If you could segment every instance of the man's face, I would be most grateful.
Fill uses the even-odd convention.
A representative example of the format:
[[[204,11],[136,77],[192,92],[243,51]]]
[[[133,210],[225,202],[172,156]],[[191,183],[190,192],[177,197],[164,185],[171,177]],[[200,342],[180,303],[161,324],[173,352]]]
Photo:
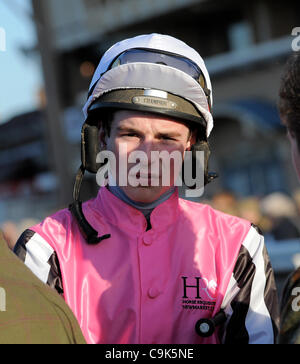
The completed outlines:
[[[191,145],[196,141],[194,135],[190,135],[189,129],[185,124],[173,120],[167,117],[131,111],[119,111],[115,113],[113,121],[111,125],[111,131],[109,137],[101,128],[100,137],[104,144],[105,149],[114,153],[116,160],[115,171],[111,171],[116,182],[129,198],[135,201],[144,202],[151,202],[157,199],[172,186],[175,182],[179,172],[173,158],[158,158],[158,155],[165,156],[175,155],[180,157],[183,161],[185,151],[190,149]],[[128,180],[124,187],[124,176]],[[120,173],[120,166],[123,171]],[[164,176],[169,178],[164,179]]]

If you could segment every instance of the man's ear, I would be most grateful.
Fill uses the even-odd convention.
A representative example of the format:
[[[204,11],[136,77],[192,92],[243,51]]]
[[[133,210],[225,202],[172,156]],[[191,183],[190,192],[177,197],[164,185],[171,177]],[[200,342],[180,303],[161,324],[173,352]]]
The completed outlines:
[[[195,130],[192,132],[191,133],[189,139],[187,143],[187,147],[186,150],[189,151],[191,150],[192,145],[194,145],[196,143],[197,139],[197,131]]]
[[[105,130],[101,124],[100,123],[99,132],[99,136],[100,148],[102,149],[107,146],[107,142],[106,137],[107,139],[107,134]]]

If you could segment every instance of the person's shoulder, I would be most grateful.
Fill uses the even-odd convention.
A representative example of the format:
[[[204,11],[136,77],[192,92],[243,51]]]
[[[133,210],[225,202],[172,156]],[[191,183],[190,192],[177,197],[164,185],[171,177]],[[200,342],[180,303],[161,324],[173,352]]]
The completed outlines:
[[[70,209],[71,208],[64,208],[50,214],[40,222],[26,229],[20,236],[13,251],[24,261],[24,260],[29,244],[33,250],[43,251],[43,256],[50,257],[54,251],[62,249],[67,249],[68,244],[72,244],[74,239],[79,242],[83,242],[84,240],[81,233],[79,222],[74,216]],[[82,208],[84,215],[88,222],[97,227],[97,224],[100,224],[102,220],[100,215],[96,213],[97,211],[95,200],[95,198],[86,201],[82,204]]]
[[[53,343],[85,343],[84,339],[78,324],[73,314],[62,298],[51,288],[38,279],[20,259],[4,244],[0,246],[0,283],[1,289],[5,296],[5,307],[1,309],[0,320],[0,326],[4,326],[6,330],[0,330],[0,343],[42,343],[46,344]]]
[[[5,326],[6,330],[0,330],[0,343],[83,343],[85,342],[76,320],[69,308],[57,292],[45,284],[33,274],[31,270],[11,251],[0,233],[0,283],[1,289],[0,293],[5,299],[5,308],[1,307],[0,325]],[[26,332],[30,332],[30,336],[27,336]]]
[[[283,309],[284,304],[291,298],[293,290],[297,287],[300,291],[300,267],[299,267],[291,273],[290,274],[287,279],[284,286],[282,297],[282,306],[281,308]]]
[[[41,224],[49,224],[60,225],[63,229],[67,229],[65,228],[71,229],[77,227],[78,223],[76,219],[71,211],[71,203],[68,208],[64,208],[57,211],[51,214],[42,221]],[[92,218],[96,211],[99,212],[96,203],[96,198],[92,198],[80,204],[85,217],[88,219]],[[99,214],[98,212],[97,217],[99,219]]]
[[[281,322],[279,338],[279,344],[300,344],[300,312],[299,308],[300,296],[300,266],[296,270],[291,273],[285,283],[283,291],[281,298],[281,303],[280,314]]]
[[[50,214],[37,224],[29,228],[24,234],[29,234],[27,233],[33,232],[39,235],[44,239],[48,241],[52,239],[57,240],[61,240],[68,235],[72,234],[73,232],[77,232],[78,228],[78,223],[69,209],[70,208],[64,208]]]
[[[181,198],[179,199],[181,208],[187,211],[190,211],[193,215],[196,214],[202,215],[200,214],[209,215],[209,216],[214,219],[218,219],[221,223],[223,221],[227,223],[231,222],[232,223],[238,223],[246,225],[250,228],[251,224],[249,221],[242,218],[241,217],[229,214],[216,209],[212,206],[204,201],[205,202],[197,202]]]
[[[19,237],[13,249],[14,253],[24,262],[29,258],[28,252],[36,254],[42,259],[50,258],[58,246],[64,242],[66,237],[72,228],[72,217],[70,211],[63,209],[49,215],[40,222],[26,229]]]
[[[205,230],[207,235],[208,234],[215,236],[215,241],[221,243],[221,245],[228,246],[228,239],[232,242],[236,243],[232,245],[238,245],[246,241],[257,241],[260,239],[257,230],[253,228],[251,222],[240,217],[219,211],[210,205],[205,203],[200,203],[181,199],[180,203],[182,214],[188,218],[194,225],[195,229],[200,228]]]
[[[41,221],[40,224],[36,225],[37,226],[41,224],[57,224],[62,226],[67,226],[71,224],[73,218],[71,213],[69,209],[68,208],[64,208],[56,211],[50,214]]]

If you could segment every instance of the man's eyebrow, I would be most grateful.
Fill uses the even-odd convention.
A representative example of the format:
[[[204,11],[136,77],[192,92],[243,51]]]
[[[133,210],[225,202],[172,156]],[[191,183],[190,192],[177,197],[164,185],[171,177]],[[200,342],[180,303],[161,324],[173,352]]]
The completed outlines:
[[[131,127],[121,126],[120,126],[116,128],[117,132],[128,132],[137,133],[140,131]]]
[[[160,132],[157,134],[158,136],[171,137],[180,137],[181,135],[181,133],[180,132],[172,131],[174,132],[170,131],[165,131],[167,132]]]
[[[181,133],[177,131],[167,131],[163,132],[158,132],[156,135],[156,136],[161,137],[173,137],[173,138],[182,136],[181,135]],[[120,126],[116,128],[117,132],[138,133],[141,133],[141,131],[132,127],[122,126]]]

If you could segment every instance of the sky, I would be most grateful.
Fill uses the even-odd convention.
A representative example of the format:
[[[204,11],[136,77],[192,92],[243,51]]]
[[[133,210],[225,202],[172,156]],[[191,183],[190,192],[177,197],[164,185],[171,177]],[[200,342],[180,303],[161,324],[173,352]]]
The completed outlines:
[[[30,16],[31,12],[31,0],[0,0],[0,123],[6,122],[10,118],[18,114],[35,109],[38,105],[38,92],[43,85],[41,69],[37,53],[26,56],[21,50],[21,48],[30,48],[35,46],[36,42],[36,36],[34,24]]]

